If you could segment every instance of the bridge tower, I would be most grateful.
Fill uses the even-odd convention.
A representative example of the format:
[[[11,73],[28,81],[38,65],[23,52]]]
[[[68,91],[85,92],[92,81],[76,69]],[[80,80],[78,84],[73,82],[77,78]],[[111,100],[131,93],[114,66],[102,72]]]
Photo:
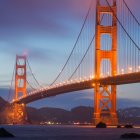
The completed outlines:
[[[16,62],[15,77],[15,86],[14,101],[18,100],[21,97],[26,97],[26,56],[18,56],[17,54],[16,58]],[[17,124],[21,124],[25,123],[27,119],[26,108],[25,104],[14,103],[13,106],[13,123]]]
[[[116,0],[113,0],[113,5],[111,5],[111,9],[109,6],[103,6],[100,4],[100,0],[97,0],[96,11],[96,31],[95,50],[95,76],[97,80],[100,79],[101,65],[102,60],[109,60],[111,69],[111,75],[114,76],[116,75],[117,69],[117,21],[116,17],[117,9]],[[118,121],[117,115],[116,112],[116,85],[100,85],[100,83],[96,83],[95,85],[94,92],[94,109],[93,122],[95,125],[99,123],[99,122],[103,122],[107,124],[108,125],[117,125]],[[101,49],[101,35],[103,35],[104,34],[108,34],[111,38],[112,41],[112,45],[111,50],[105,50]],[[112,25],[110,26],[102,25],[101,22],[101,15],[104,14],[108,14],[111,16],[112,20]]]

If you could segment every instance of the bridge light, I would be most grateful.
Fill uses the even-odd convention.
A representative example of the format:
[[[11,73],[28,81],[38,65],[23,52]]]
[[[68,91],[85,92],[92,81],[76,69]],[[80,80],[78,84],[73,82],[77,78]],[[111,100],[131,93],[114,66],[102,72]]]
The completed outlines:
[[[95,75],[93,75],[92,78],[93,80],[95,77]]]
[[[132,67],[129,67],[129,72],[132,72],[133,68],[132,70]]]
[[[93,83],[92,86],[95,87],[95,83]]]
[[[121,74],[124,74],[124,69],[121,69]]]
[[[110,72],[107,72],[107,76],[111,75],[110,74]]]

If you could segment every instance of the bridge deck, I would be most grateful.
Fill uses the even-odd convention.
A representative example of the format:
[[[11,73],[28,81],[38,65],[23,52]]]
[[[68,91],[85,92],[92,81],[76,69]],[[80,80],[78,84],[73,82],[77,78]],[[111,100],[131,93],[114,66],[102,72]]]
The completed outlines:
[[[17,101],[12,102],[15,103],[13,102],[19,103],[23,103],[27,104],[43,98],[51,97],[66,93],[82,90],[94,88],[94,84],[97,83],[99,83],[101,85],[118,85],[127,84],[136,83],[140,82],[140,72],[135,72],[137,73],[131,73],[127,74],[117,75],[113,77],[100,78],[102,79],[98,80],[95,79],[91,80],[90,80],[74,83],[69,84],[53,88],[44,90],[42,89],[36,91],[35,94],[31,94],[26,97],[22,98]]]

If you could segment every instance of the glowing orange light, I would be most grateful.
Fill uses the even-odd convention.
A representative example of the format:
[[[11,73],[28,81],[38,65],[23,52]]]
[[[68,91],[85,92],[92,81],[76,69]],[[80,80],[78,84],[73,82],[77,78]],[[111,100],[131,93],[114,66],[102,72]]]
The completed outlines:
[[[131,67],[129,67],[129,72],[132,72],[133,68]]]
[[[95,83],[93,83],[92,86],[95,87]]]

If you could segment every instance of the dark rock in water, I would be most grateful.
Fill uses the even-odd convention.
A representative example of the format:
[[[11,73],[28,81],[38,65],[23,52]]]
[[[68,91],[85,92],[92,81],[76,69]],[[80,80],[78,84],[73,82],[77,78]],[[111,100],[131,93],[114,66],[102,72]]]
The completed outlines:
[[[106,128],[106,124],[102,122],[99,122],[96,126],[96,128]]]
[[[122,125],[117,125],[117,128],[122,128]]]
[[[0,137],[14,137],[14,135],[10,133],[6,130],[4,128],[0,128]]]
[[[129,124],[127,124],[126,123],[125,128],[133,128],[133,125]]]
[[[122,137],[120,138],[125,139],[140,139],[140,134],[134,133],[127,133],[120,136]]]

